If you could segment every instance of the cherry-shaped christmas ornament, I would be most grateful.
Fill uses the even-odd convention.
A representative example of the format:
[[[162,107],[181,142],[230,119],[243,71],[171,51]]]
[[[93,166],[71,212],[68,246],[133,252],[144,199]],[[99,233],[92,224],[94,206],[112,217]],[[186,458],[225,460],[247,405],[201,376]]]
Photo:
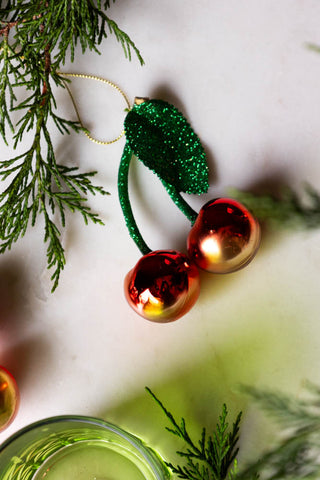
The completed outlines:
[[[136,265],[127,275],[124,287],[126,299],[131,307],[140,315],[149,320],[161,323],[173,321],[187,313],[197,300],[199,293],[199,275],[195,263],[202,268],[211,268],[212,254],[205,261],[199,262],[199,254],[195,247],[196,236],[206,246],[205,238],[202,233],[201,218],[206,219],[208,207],[204,207],[198,215],[182,197],[181,192],[189,194],[202,194],[208,191],[208,170],[205,153],[200,141],[185,118],[175,107],[164,101],[139,98],[127,115],[125,121],[126,142],[119,168],[118,185],[119,199],[129,233],[143,255]],[[171,198],[178,207],[194,226],[190,235],[192,246],[188,257],[183,253],[170,250],[152,251],[145,242],[136,224],[131,208],[128,191],[129,165],[134,156],[158,175]],[[219,240],[220,256],[220,269],[226,272],[240,268],[251,259],[259,243],[259,228],[252,216],[239,204],[230,200],[225,214],[232,211],[234,215],[225,216],[224,227],[222,213],[220,212]],[[209,232],[216,227],[210,227]],[[223,240],[223,230],[226,234]],[[227,230],[230,234],[228,240]]]
[[[0,431],[1,431],[8,427],[15,417],[18,409],[19,403],[19,393],[16,381],[10,372],[4,368],[5,367],[0,366]]]
[[[176,108],[166,102],[159,100],[136,99],[135,105],[128,114],[125,121],[126,142],[119,169],[118,185],[120,202],[129,233],[143,255],[136,265],[126,276],[124,288],[126,298],[129,304],[139,315],[154,322],[163,323],[174,321],[187,313],[197,300],[199,293],[199,274],[197,268],[184,253],[171,250],[152,251],[145,242],[136,224],[131,207],[128,192],[128,183],[129,165],[134,155],[158,175],[173,200],[186,215],[195,215],[193,211],[180,195],[181,191],[200,194],[208,189],[208,171],[202,146],[199,140],[186,120]]]
[[[229,198],[218,198],[207,203],[202,207],[190,232],[187,242],[188,254],[198,267],[212,273],[228,273],[236,271],[244,267],[252,260],[255,255],[260,243],[260,226],[257,220],[253,216],[241,203]]]
[[[200,292],[199,273],[197,267],[193,264],[187,256],[179,252],[172,250],[165,251],[161,250],[151,252],[143,256],[132,270],[127,275],[125,281],[125,295],[130,306],[140,315],[149,320],[161,323],[165,323],[170,322],[179,318],[189,311],[196,301]]]

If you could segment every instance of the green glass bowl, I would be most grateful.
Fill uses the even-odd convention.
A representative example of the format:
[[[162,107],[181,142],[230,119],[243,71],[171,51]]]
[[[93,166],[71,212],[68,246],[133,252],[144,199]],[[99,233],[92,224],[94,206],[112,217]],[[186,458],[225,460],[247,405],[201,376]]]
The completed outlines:
[[[121,480],[167,480],[171,477],[169,471],[160,456],[137,437],[110,423],[95,418],[79,416],[60,416],[45,419],[27,426],[13,435],[0,446],[0,464],[1,480]]]

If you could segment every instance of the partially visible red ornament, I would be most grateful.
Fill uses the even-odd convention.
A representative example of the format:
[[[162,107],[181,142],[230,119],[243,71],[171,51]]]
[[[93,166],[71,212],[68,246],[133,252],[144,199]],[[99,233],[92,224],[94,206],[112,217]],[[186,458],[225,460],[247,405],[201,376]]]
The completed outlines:
[[[260,227],[258,222],[248,210],[240,203],[234,200],[227,198],[219,198],[210,201],[202,207],[188,237],[188,252],[191,259],[195,262],[198,267],[213,273],[229,273],[240,269],[247,265],[253,258],[260,244]]]
[[[147,319],[155,322],[164,323],[170,322],[178,319],[190,310],[199,296],[200,286],[199,273],[197,268],[190,260],[187,256],[182,253],[172,250],[160,250],[149,253],[143,256],[132,270],[127,275],[125,279],[125,295],[129,304],[138,314]]]
[[[17,412],[19,404],[19,395],[18,388],[16,382],[14,378],[9,371],[7,371],[4,367],[0,366],[0,431],[1,431],[8,427],[13,420]]]

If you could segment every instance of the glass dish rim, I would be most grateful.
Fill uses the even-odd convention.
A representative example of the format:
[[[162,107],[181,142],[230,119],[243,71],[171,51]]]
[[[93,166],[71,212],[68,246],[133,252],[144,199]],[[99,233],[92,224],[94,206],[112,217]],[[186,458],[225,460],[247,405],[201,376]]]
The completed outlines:
[[[40,427],[52,424],[56,424],[64,421],[75,422],[79,422],[85,424],[96,425],[114,433],[131,444],[142,456],[152,470],[158,480],[167,480],[171,478],[170,472],[161,455],[137,436],[125,430],[117,425],[94,416],[76,415],[58,415],[44,418],[31,423],[21,428],[15,432],[0,444],[0,455],[16,440],[28,432]]]

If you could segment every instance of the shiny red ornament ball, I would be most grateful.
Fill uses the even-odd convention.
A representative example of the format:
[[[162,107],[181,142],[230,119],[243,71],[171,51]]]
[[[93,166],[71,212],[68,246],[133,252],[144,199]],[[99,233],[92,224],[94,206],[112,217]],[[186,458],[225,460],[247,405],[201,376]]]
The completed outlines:
[[[167,323],[178,319],[190,310],[198,298],[200,289],[199,273],[197,268],[187,256],[179,252],[172,250],[159,250],[147,254],[140,259],[136,265],[127,275],[125,279],[125,296],[130,306],[140,315],[146,319],[160,323]]]
[[[0,367],[0,431],[1,431],[8,427],[13,420],[17,412],[19,404],[19,395],[18,388],[16,382],[14,378],[9,371],[7,371],[4,367]]]
[[[227,198],[220,198],[210,201],[202,207],[194,224],[189,234],[187,243],[189,256],[196,264],[201,269],[214,273],[230,273],[239,270],[248,264],[255,255],[260,243],[260,227],[258,222],[248,210],[240,203],[234,200]]]

